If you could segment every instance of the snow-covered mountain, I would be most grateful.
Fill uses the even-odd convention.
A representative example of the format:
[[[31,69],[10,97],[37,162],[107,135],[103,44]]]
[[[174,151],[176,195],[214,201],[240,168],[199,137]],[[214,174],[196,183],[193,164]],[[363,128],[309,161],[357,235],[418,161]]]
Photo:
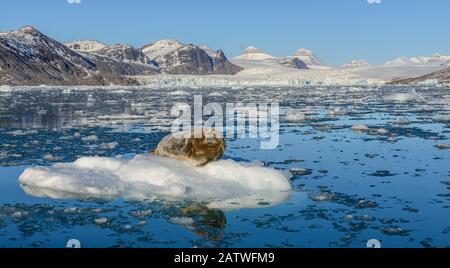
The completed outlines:
[[[78,40],[76,41],[70,42],[65,44],[67,47],[75,51],[80,52],[94,52],[107,47],[107,45],[98,41],[94,40]]]
[[[176,40],[166,39],[167,40],[162,40],[151,43],[145,46],[141,49],[144,54],[150,59],[156,62],[158,62],[159,65],[163,60],[165,55],[166,55],[184,46],[182,44]]]
[[[350,63],[344,64],[340,67],[344,68],[361,68],[370,67],[371,65],[366,61],[362,59],[358,59],[350,62]]]
[[[270,59],[276,59],[273,56],[266,53],[259,49],[252,46],[251,46],[247,48],[246,48],[241,55],[234,58],[236,60],[255,60],[260,61]]]
[[[122,75],[150,75],[160,73],[159,67],[152,61],[140,50],[129,45],[121,44],[110,46],[104,44],[97,41],[76,41],[67,44],[78,52],[81,55],[96,63],[97,67],[109,72]]]
[[[300,48],[302,49],[297,50],[293,56],[293,57],[298,59],[302,61],[310,68],[322,68],[327,66],[322,62],[322,61],[318,59],[312,51],[304,48]]]
[[[94,53],[112,58],[122,62],[138,64],[148,64],[157,67],[141,50],[133,47],[129,45],[118,44],[113,46],[108,46],[94,52]]]
[[[154,67],[139,67],[139,69],[134,69],[134,65],[115,61],[108,57],[104,56],[92,56],[95,54],[80,53],[75,51],[47,36],[30,26],[18,30],[5,33],[0,33],[0,84],[11,85],[95,85],[128,84],[133,83],[133,79],[127,78],[121,75],[150,73],[147,70],[155,71]]]
[[[273,60],[278,64],[278,65],[290,68],[297,69],[309,69],[307,65],[302,61],[297,58],[287,57],[289,58],[282,58]]]
[[[142,48],[143,53],[150,59],[156,62],[163,72],[171,74],[197,74],[201,75],[210,74],[221,74],[232,75],[242,70],[243,69],[229,62],[222,50],[220,50],[213,54],[211,50],[206,51],[202,48],[193,44],[186,45],[174,40],[161,40],[147,45]]]
[[[215,51],[212,49],[207,45],[200,45],[199,47],[203,50],[211,57],[215,57],[217,52],[218,51]]]
[[[430,65],[434,65],[438,66],[443,64],[450,60],[450,56],[443,56],[437,53],[436,53],[429,57],[420,56],[418,57],[400,57],[389,61],[384,64],[387,66],[411,66]]]

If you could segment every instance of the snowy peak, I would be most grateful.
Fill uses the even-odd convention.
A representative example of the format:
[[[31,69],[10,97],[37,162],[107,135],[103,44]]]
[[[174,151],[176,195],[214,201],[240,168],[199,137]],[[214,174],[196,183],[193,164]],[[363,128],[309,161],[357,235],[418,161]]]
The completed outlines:
[[[401,67],[404,66],[438,66],[444,64],[448,61],[450,61],[450,56],[443,56],[439,53],[435,53],[430,57],[418,56],[420,57],[400,57],[389,61],[384,64],[387,66]]]
[[[250,54],[248,53],[264,53],[263,51],[259,49],[252,46],[249,47],[244,50],[244,53]]]
[[[142,50],[145,55],[151,60],[155,61],[159,66],[163,72],[174,74],[192,74],[196,75],[217,74],[234,74],[240,71],[241,68],[230,63],[226,57],[222,50],[214,51],[207,46],[206,45],[198,46],[191,44],[186,45],[181,43],[176,40],[171,40],[169,39],[157,41],[143,47]]]
[[[95,40],[77,40],[79,41],[75,41],[64,44],[71,49],[75,51],[88,53],[97,51],[107,47],[105,44]]]
[[[200,48],[206,52],[210,57],[215,57],[217,52],[218,51],[215,51],[208,46],[206,45],[200,45],[199,48]]]
[[[99,50],[95,50],[95,54],[103,55],[121,62],[129,63],[142,64],[148,64],[153,65],[152,61],[139,49],[133,47],[129,45],[121,44],[117,44],[117,45],[105,47]]]
[[[297,50],[295,54],[293,55],[296,56],[302,57],[306,56],[311,57],[315,57],[314,53],[310,50],[304,48],[300,48],[302,49]]]
[[[184,45],[179,42],[176,40],[168,39],[164,39],[166,40],[162,40],[151,43],[147,45],[142,48],[142,51],[148,58],[157,62],[161,61],[162,57],[184,46]]]
[[[368,62],[362,59],[356,59],[358,60],[354,60],[349,63],[345,64],[340,67],[344,68],[362,68],[369,67],[370,65]]]
[[[276,58],[271,55],[270,55],[255,47],[251,46],[247,48],[246,48],[241,55],[234,58],[234,59],[239,60],[250,60],[261,61],[270,59],[274,59]]]
[[[312,51],[304,48],[301,48],[295,52],[294,57],[302,61],[310,68],[325,66],[315,55]]]
[[[289,58],[285,58],[277,59],[276,61],[278,65],[290,68],[297,69],[309,69],[305,63],[297,58],[291,57],[287,57]]]
[[[42,35],[42,33],[41,33],[33,27],[31,26],[25,26],[23,27],[16,31],[16,32],[25,34],[38,35]]]

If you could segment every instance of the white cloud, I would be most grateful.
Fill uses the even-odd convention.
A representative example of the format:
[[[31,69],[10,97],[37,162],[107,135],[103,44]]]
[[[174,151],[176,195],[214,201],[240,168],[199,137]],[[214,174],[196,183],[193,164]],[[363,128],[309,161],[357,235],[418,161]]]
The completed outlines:
[[[368,0],[366,1],[370,4],[381,4],[382,2],[382,0]]]
[[[68,0],[66,1],[70,4],[81,4],[81,0]]]

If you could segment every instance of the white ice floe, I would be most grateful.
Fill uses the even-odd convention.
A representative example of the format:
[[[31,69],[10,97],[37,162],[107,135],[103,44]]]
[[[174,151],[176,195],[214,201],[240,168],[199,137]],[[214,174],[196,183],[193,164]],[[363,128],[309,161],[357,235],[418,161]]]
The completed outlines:
[[[351,130],[352,129],[354,131],[358,132],[362,132],[369,131],[370,130],[368,126],[363,124],[359,124],[352,126]]]
[[[408,119],[404,118],[397,118],[394,122],[393,120],[393,124],[398,125],[409,125],[411,123]]]
[[[284,118],[287,122],[293,122],[291,123],[298,122],[302,122],[306,120],[306,116],[303,112],[297,111],[292,111],[292,112],[287,114]]]
[[[450,115],[437,115],[439,116],[434,116],[432,119],[433,121],[441,123],[450,123]]]
[[[385,102],[386,101],[401,102],[407,102],[420,100],[422,99],[420,95],[413,90],[411,92],[407,93],[397,93],[387,96],[384,97]]]
[[[227,209],[244,207],[248,208],[259,207],[261,202],[272,204],[276,204],[285,200],[289,195],[291,187],[288,179],[282,172],[256,164],[241,163],[230,160],[223,160],[211,163],[203,167],[193,167],[189,162],[149,155],[139,155],[132,159],[91,157],[80,158],[73,163],[56,164],[51,167],[34,167],[26,169],[20,177],[20,184],[27,193],[33,196],[61,199],[82,198],[97,198],[112,199],[121,197],[130,200],[144,200],[154,198],[159,198],[167,200],[188,200],[210,202],[209,206],[213,208],[223,208]]]
[[[82,138],[83,141],[88,142],[94,142],[98,140],[98,137],[95,135],[92,135]]]

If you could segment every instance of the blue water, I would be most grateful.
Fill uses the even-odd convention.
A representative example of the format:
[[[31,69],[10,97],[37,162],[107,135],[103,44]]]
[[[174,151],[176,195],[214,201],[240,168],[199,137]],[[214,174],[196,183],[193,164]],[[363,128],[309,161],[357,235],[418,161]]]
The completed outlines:
[[[247,88],[183,89],[187,95],[172,95],[168,93],[178,90],[165,88],[87,89],[48,88],[20,89],[0,93],[0,247],[65,247],[67,240],[75,238],[81,241],[83,247],[364,247],[369,239],[379,239],[384,247],[450,247],[450,150],[441,145],[450,144],[450,90],[446,88],[414,88],[417,97],[404,102],[388,100],[384,97],[397,93],[412,94],[411,88],[393,87],[368,87],[358,88],[336,87],[311,88]],[[131,202],[119,199],[111,201],[91,200],[60,200],[28,196],[19,185],[18,178],[26,167],[37,165],[52,165],[59,162],[71,162],[82,156],[109,156],[141,154],[155,148],[160,139],[169,132],[172,118],[168,114],[173,104],[180,101],[191,103],[194,93],[205,96],[204,102],[279,102],[281,106],[307,111],[307,120],[300,122],[282,122],[280,146],[274,150],[261,150],[259,140],[241,139],[228,139],[225,157],[241,161],[263,161],[267,166],[294,173],[291,179],[293,190],[286,202],[257,209],[222,211],[208,209],[202,204],[171,203],[150,201]],[[361,133],[352,131],[351,126],[365,123],[371,130]],[[411,123],[402,125],[392,123],[398,118],[407,119]],[[345,113],[335,116],[328,114],[338,107]],[[113,142],[119,143],[113,149],[103,145]],[[222,96],[208,96],[212,92],[223,92]],[[82,140],[91,135],[97,136],[96,140]],[[108,222],[101,224],[95,221],[105,217]],[[186,208],[197,208],[189,212]],[[385,128],[386,133],[377,131]],[[300,169],[308,172],[294,172]]]

